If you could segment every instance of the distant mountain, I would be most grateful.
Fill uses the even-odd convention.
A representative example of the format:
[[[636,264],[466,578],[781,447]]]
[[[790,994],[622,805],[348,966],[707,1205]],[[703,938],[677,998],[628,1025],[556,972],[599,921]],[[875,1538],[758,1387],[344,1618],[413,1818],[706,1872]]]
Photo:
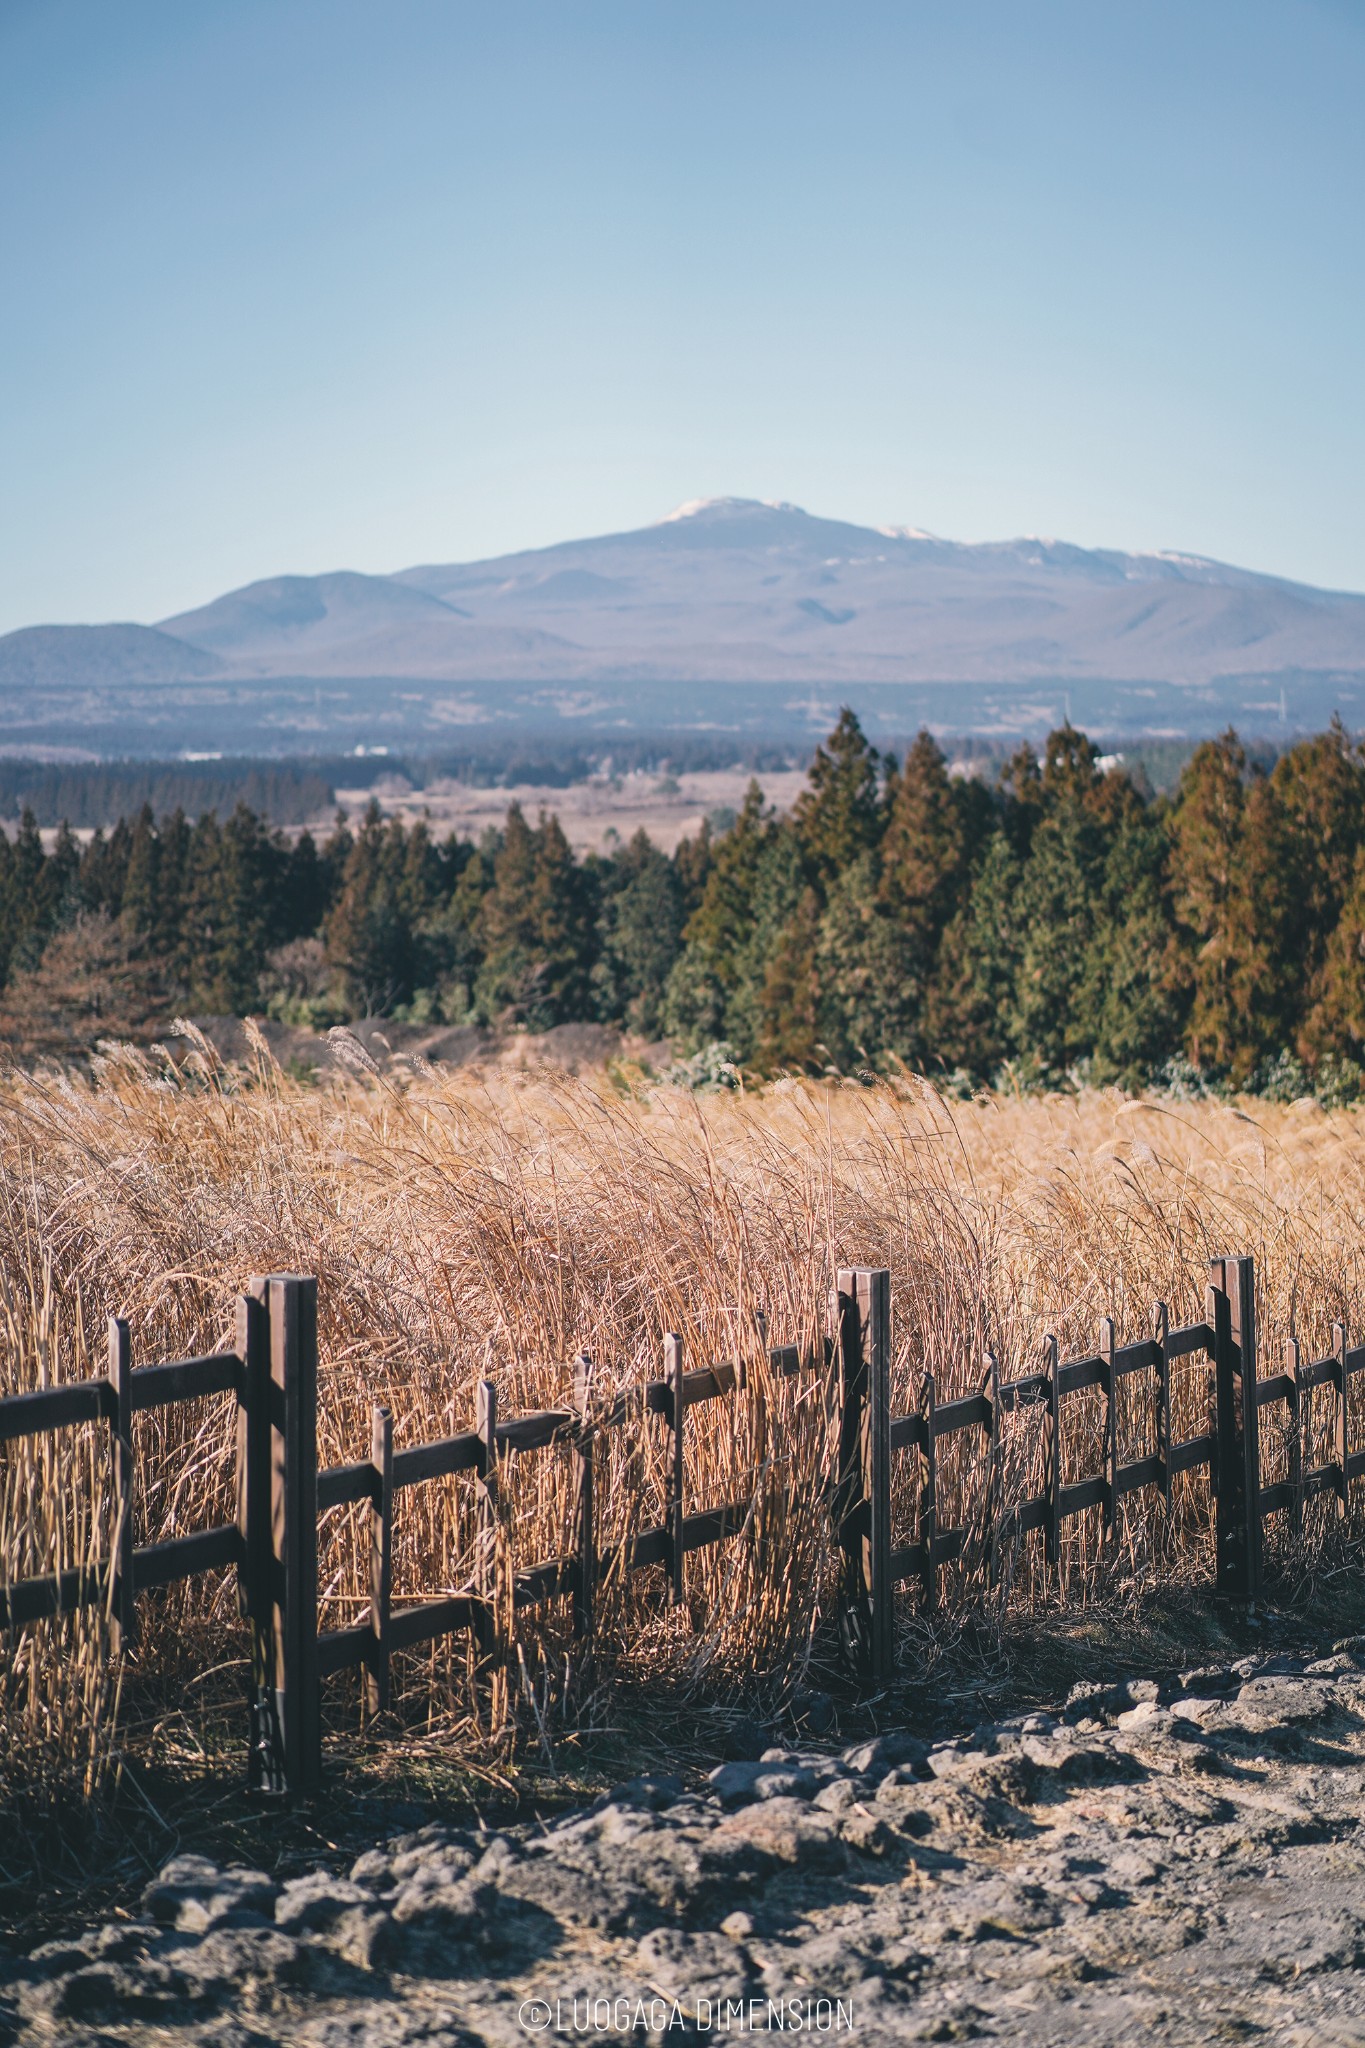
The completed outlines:
[[[130,623],[98,626],[38,626],[20,629],[0,638],[0,684],[19,689],[130,682],[153,683],[216,675],[223,666],[212,653],[155,628]]]
[[[537,659],[534,674],[574,680],[657,678],[813,683],[936,682],[1012,683],[1102,678],[1198,685],[1230,672],[1365,667],[1365,597],[1324,592],[1191,556],[1122,554],[1033,539],[971,547],[908,529],[877,530],[812,517],[794,506],[723,499],[690,504],[653,527],[468,565],[419,567],[388,579],[460,607],[470,618],[465,676],[478,674],[478,629],[535,624],[554,634],[557,645]],[[192,619],[166,623],[195,641]]]
[[[902,731],[922,720],[956,730],[1029,731],[1070,709],[1102,730],[1202,731],[1232,715],[1252,730],[1283,722],[1318,723],[1332,707],[1365,720],[1365,595],[1329,592],[1182,554],[1135,555],[1033,539],[965,546],[908,528],[881,530],[813,517],[791,505],[722,498],[689,504],[651,527],[468,564],[420,566],[382,577],[349,572],[267,579],[150,627],[32,628],[0,639],[0,701],[8,728],[63,739],[77,722],[103,744],[168,747],[187,717],[241,745],[434,744],[458,727],[491,723],[809,731],[849,699],[875,728]],[[14,691],[40,695],[18,715]]]
[[[472,612],[401,578],[341,572],[312,577],[289,576],[255,583],[162,624],[164,630],[219,657],[236,672],[260,675],[378,676],[446,677],[470,672],[483,674],[492,655],[515,668],[526,656],[555,663],[557,649],[570,660],[581,651],[534,628],[527,630],[495,623],[471,627]]]
[[[389,578],[342,572],[312,577],[286,576],[258,582],[232,592],[199,609],[162,622],[162,629],[230,659],[270,658],[286,647],[293,658],[302,649],[332,646],[359,631],[368,633],[385,626],[401,630],[429,623],[435,614],[443,623],[468,615]]]

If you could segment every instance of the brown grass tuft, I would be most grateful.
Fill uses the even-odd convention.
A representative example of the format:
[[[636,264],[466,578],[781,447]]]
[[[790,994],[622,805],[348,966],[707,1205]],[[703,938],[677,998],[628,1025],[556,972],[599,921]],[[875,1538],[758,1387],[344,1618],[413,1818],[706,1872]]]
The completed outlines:
[[[607,1386],[658,1375],[664,1332],[682,1331],[691,1362],[746,1356],[752,1394],[689,1411],[689,1484],[698,1507],[758,1489],[754,1520],[741,1540],[691,1560],[687,1610],[669,1613],[648,1573],[604,1601],[605,1674],[682,1691],[797,1682],[826,1641],[834,1572],[818,1474],[827,1425],[810,1381],[765,1384],[764,1339],[816,1349],[837,1264],[890,1265],[899,1408],[911,1404],[926,1366],[945,1400],[977,1384],[986,1344],[1009,1376],[1030,1368],[1051,1329],[1065,1356],[1090,1349],[1103,1313],[1128,1337],[1145,1333],[1158,1295],[1178,1322],[1200,1317],[1209,1257],[1230,1250],[1257,1257],[1264,1361],[1294,1332],[1318,1356],[1336,1318],[1359,1332],[1365,1310],[1365,1150],[1359,1113],[1128,1101],[1113,1093],[947,1105],[927,1086],[778,1083],[760,1094],[618,1093],[607,1081],[367,1067],[318,1088],[286,1080],[262,1050],[250,1072],[226,1070],[203,1040],[184,1069],[125,1049],[105,1052],[92,1077],[9,1075],[0,1094],[0,1393],[100,1370],[91,1349],[109,1311],[130,1317],[136,1362],[204,1352],[229,1339],[232,1294],[258,1271],[310,1271],[320,1278],[320,1456],[324,1465],[367,1455],[371,1402],[389,1402],[399,1446],[471,1426],[474,1382],[492,1376],[505,1414],[566,1402],[573,1355],[587,1348]],[[111,1764],[120,1683],[101,1616],[39,1626],[7,1637],[0,1700],[7,1788],[94,1787]],[[1209,1568],[1207,1489],[1194,1474],[1180,1482],[1170,1521],[1149,1495],[1130,1497],[1114,1545],[1088,1516],[1069,1525],[1061,1585],[1045,1574],[1034,1539],[1007,1562],[1002,1602],[1116,1598],[1145,1578],[1204,1578]],[[8,1579],[108,1552],[112,1514],[105,1436],[92,1428],[17,1451],[0,1462],[0,1571]],[[210,1665],[233,1697],[243,1647],[229,1574],[145,1600],[142,1641],[126,1672],[127,1739],[146,1745],[203,1710]],[[492,1736],[503,1707],[548,1739],[571,1651],[567,1620],[552,1614],[526,1637],[492,1713],[458,1641],[404,1660],[398,1713]],[[231,1514],[231,1413],[220,1400],[138,1418],[140,1543],[180,1533]],[[455,1478],[403,1496],[395,1546],[395,1597],[454,1590],[468,1578],[473,1528],[469,1482]],[[503,1557],[525,1565],[568,1547],[567,1460],[543,1454],[510,1472],[503,1493]],[[659,1519],[662,1447],[643,1430],[614,1437],[600,1493],[604,1539]],[[367,1604],[363,1533],[349,1509],[329,1517],[321,1545],[325,1626],[357,1620]],[[940,1467],[940,1525],[968,1515],[984,1479],[976,1448],[960,1439]],[[1098,1470],[1099,1397],[1067,1404],[1068,1478]],[[1036,1490],[1041,1444],[1027,1412],[1007,1424],[1008,1491]],[[1120,1421],[1125,1458],[1150,1447],[1150,1405],[1130,1380]],[[1203,1375],[1191,1366],[1177,1384],[1178,1433],[1202,1427]],[[1329,1534],[1324,1506],[1302,1557],[1275,1538],[1283,1565],[1306,1570]],[[948,1592],[957,1604],[986,1597],[974,1564]],[[913,1487],[903,1474],[897,1513],[913,1514]],[[354,1680],[332,1711],[355,1716]]]

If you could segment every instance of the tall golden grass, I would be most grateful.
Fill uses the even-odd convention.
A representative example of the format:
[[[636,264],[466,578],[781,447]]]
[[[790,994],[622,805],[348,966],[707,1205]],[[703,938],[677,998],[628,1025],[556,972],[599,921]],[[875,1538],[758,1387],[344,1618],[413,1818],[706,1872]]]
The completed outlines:
[[[1357,1111],[1128,1100],[1106,1093],[948,1103],[915,1079],[869,1087],[782,1081],[759,1092],[702,1095],[613,1078],[433,1072],[395,1060],[380,1074],[356,1046],[351,1071],[311,1086],[284,1077],[260,1045],[252,1067],[229,1071],[202,1040],[187,1062],[108,1051],[89,1075],[11,1073],[0,1087],[0,1393],[96,1371],[105,1314],[131,1319],[135,1363],[211,1350],[229,1336],[233,1295],[255,1272],[314,1272],[320,1285],[319,1455],[324,1465],[368,1455],[371,1403],[389,1403],[399,1446],[470,1426],[476,1380],[494,1379],[504,1414],[565,1403],[574,1355],[588,1349],[607,1386],[658,1376],[664,1332],[680,1330],[691,1362],[745,1356],[749,1392],[688,1411],[688,1486],[698,1507],[757,1489],[754,1522],[739,1540],[691,1558],[686,1607],[670,1612],[649,1572],[607,1591],[603,1668],[685,1687],[801,1676],[825,1639],[835,1572],[819,1483],[827,1421],[815,1378],[767,1382],[764,1339],[817,1352],[838,1264],[891,1267],[897,1408],[910,1406],[927,1367],[943,1400],[978,1384],[986,1345],[1007,1376],[1030,1369],[1053,1330],[1065,1356],[1091,1350],[1102,1314],[1126,1337],[1145,1333],[1158,1296],[1178,1322],[1200,1318],[1209,1257],[1230,1250],[1256,1256],[1264,1362],[1294,1333],[1311,1357],[1328,1348],[1331,1321],[1365,1322],[1365,1124]],[[116,1751],[118,1687],[192,1723],[201,1675],[243,1655],[230,1573],[144,1600],[140,1643],[121,1672],[97,1613],[15,1631],[5,1641],[0,1718],[8,1785],[95,1784]],[[0,1574],[9,1579],[108,1553],[113,1512],[105,1434],[91,1427],[10,1451],[0,1466]],[[1043,1568],[1035,1537],[1010,1558],[997,1602],[1095,1598],[1151,1576],[1208,1573],[1207,1485],[1191,1474],[1167,1516],[1151,1493],[1128,1498],[1115,1542],[1088,1516],[1068,1524],[1061,1578]],[[138,1542],[154,1541],[231,1515],[233,1415],[222,1398],[138,1418]],[[405,1660],[397,1709],[507,1720],[514,1705],[546,1720],[572,1649],[566,1619],[554,1613],[518,1622],[525,1641],[491,1708],[460,1641]],[[396,1598],[466,1584],[474,1535],[468,1480],[457,1477],[402,1495],[395,1540]],[[569,1548],[568,1460],[543,1452],[504,1475],[501,1554],[524,1565]],[[601,1489],[603,1540],[660,1519],[663,1447],[644,1425],[613,1434]],[[356,1510],[336,1511],[322,1533],[323,1625],[358,1620],[366,1605],[366,1552]],[[970,1517],[984,1479],[979,1446],[966,1434],[943,1445],[939,1526]],[[1067,1477],[1099,1470],[1098,1396],[1066,1404]],[[1007,1424],[1007,1497],[1038,1489],[1038,1424],[1024,1412]],[[1120,1455],[1150,1448],[1151,1390],[1125,1381]],[[1176,1383],[1178,1431],[1202,1428],[1204,1377],[1192,1363]],[[972,1562],[945,1590],[959,1603],[987,1596]],[[914,1517],[913,1461],[897,1474],[897,1516]],[[1325,1509],[1311,1524],[1306,1563],[1328,1534]],[[1283,1446],[1270,1442],[1267,1477],[1282,1469]]]

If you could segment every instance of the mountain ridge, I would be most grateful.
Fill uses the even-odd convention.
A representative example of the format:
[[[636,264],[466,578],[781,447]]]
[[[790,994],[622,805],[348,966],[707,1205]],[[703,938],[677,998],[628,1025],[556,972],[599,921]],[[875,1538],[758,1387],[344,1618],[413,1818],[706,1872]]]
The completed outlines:
[[[349,722],[361,738],[384,727],[405,740],[496,721],[670,727],[803,726],[846,699],[888,729],[921,719],[962,730],[1003,729],[1080,690],[1110,725],[1155,718],[1163,732],[1278,703],[1307,718],[1365,699],[1365,594],[1329,591],[1185,552],[1127,553],[1039,537],[960,543],[913,528],[874,528],[812,515],[791,504],[733,497],[689,502],[650,525],[467,562],[418,564],[380,576],[354,570],[263,578],[148,626],[29,627],[0,639],[0,692],[47,691],[50,719],[75,718],[56,699],[85,690],[86,713],[115,732],[124,713],[155,724],[178,687],[185,705],[251,701],[251,718],[290,746]]]

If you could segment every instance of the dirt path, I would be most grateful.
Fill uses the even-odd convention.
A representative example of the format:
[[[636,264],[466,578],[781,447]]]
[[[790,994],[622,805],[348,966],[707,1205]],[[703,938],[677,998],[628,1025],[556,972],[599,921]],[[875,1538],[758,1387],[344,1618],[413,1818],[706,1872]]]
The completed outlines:
[[[0,2041],[91,2048],[129,2042],[220,2048],[429,2048],[588,2036],[782,2031],[842,2034],[862,2043],[980,2039],[1039,2044],[1195,2043],[1257,2037],[1280,2044],[1365,2043],[1365,1645],[1312,1664],[1266,1657],[1164,1686],[1133,1681],[936,1746],[894,1733],[835,1754],[771,1751],[763,1762],[722,1765],[701,1788],[642,1778],[551,1826],[491,1836],[437,1823],[364,1854],[346,1877],[318,1871],[280,1887],[259,1873],[180,1857],[146,1893],[144,1918],[39,1949],[0,1994]]]

